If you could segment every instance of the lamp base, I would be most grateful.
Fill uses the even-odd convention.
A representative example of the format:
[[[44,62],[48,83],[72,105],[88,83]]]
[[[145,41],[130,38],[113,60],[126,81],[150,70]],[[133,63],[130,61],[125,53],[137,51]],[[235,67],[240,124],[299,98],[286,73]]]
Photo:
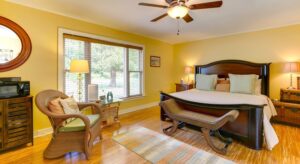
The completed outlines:
[[[297,88],[292,87],[294,86],[290,86],[286,89],[291,90],[295,90]]]

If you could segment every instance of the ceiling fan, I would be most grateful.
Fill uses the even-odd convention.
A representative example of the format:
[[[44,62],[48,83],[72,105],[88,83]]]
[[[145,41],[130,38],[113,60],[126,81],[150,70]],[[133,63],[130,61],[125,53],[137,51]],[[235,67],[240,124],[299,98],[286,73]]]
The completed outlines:
[[[151,21],[151,22],[155,22],[167,16],[168,15],[173,18],[176,19],[183,19],[188,23],[194,20],[193,19],[189,14],[189,10],[208,9],[209,8],[217,8],[222,6],[223,2],[221,1],[208,2],[204,3],[195,4],[187,6],[186,3],[190,0],[165,0],[166,3],[168,3],[168,5],[161,5],[146,3],[139,3],[139,5],[144,6],[161,8],[168,9],[167,13],[164,14],[152,20]]]

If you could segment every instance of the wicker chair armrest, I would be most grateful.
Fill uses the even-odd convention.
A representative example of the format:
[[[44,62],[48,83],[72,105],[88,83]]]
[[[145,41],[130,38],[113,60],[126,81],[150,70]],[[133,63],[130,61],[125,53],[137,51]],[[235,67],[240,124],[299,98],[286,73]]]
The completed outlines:
[[[90,102],[78,102],[77,104],[80,110],[81,110],[87,107],[93,106],[94,103]]]
[[[86,116],[82,114],[53,114],[52,117],[56,119],[62,119],[64,121],[71,118],[77,118],[81,119],[84,123],[86,128],[84,129],[89,130],[90,128],[90,121],[87,116]]]

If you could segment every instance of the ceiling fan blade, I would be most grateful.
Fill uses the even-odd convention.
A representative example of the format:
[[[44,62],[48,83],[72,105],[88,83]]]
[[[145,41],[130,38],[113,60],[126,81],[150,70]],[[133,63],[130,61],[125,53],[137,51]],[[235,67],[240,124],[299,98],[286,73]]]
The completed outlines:
[[[151,21],[151,22],[155,22],[167,16],[169,14],[166,13],[152,20]]]
[[[214,2],[201,3],[199,4],[190,5],[190,9],[193,10],[200,9],[215,8],[221,7],[223,3],[223,1],[216,1]]]
[[[187,22],[185,23],[189,23],[194,20],[193,19],[188,13],[187,15],[182,18]]]
[[[168,6],[161,5],[146,3],[139,3],[139,5],[144,6],[153,7],[164,8],[168,8]]]
[[[165,0],[166,3],[170,4],[175,0]]]

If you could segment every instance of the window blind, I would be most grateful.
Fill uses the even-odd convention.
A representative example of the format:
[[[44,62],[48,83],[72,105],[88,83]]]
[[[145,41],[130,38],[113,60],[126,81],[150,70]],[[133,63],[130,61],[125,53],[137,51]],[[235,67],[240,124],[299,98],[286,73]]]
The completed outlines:
[[[78,100],[78,83],[77,74],[71,73],[69,71],[70,64],[72,59],[83,59],[88,60],[90,68],[90,74],[83,74],[82,87],[83,85],[82,96],[83,100],[87,101],[87,88],[88,84],[98,84],[99,93],[104,94],[108,91],[112,91],[115,97],[123,98],[142,95],[143,89],[143,48],[136,46],[95,39],[67,34],[64,34],[64,66],[65,70],[64,79],[64,90],[67,95],[72,96]]]

